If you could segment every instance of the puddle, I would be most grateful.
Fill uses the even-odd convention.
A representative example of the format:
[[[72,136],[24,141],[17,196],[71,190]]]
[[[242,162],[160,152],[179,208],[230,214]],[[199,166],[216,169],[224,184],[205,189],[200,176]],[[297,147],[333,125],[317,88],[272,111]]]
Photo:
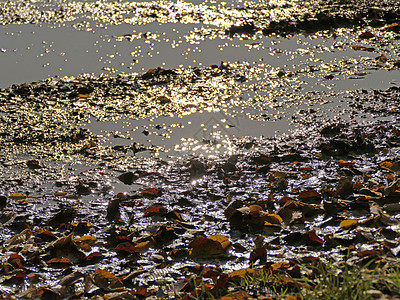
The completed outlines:
[[[105,268],[114,274],[106,275],[136,292],[145,285],[162,298],[164,286],[177,281],[181,287],[200,274],[199,265],[207,266],[219,279],[235,270],[251,267],[269,268],[265,262],[282,263],[288,259],[296,268],[306,256],[325,263],[332,258],[343,260],[345,251],[357,258],[361,250],[381,248],[386,235],[396,237],[383,246],[385,251],[398,255],[398,226],[387,227],[398,220],[395,203],[398,196],[398,120],[400,38],[391,16],[397,12],[399,3],[384,2],[379,10],[362,3],[357,8],[343,3],[339,12],[334,5],[321,14],[317,14],[327,3],[316,1],[223,2],[194,0],[190,1],[15,1],[0,2],[0,100],[0,163],[1,202],[1,238],[4,255],[1,271],[7,287],[1,292],[20,296],[30,291],[18,288],[32,279],[31,272],[44,272],[46,276],[32,293],[56,293],[58,298],[84,295],[90,298],[107,293],[112,288],[102,285],[95,272]],[[193,246],[192,241],[213,243],[223,250],[222,257],[201,257],[201,247]],[[62,285],[67,274],[77,275],[75,290],[57,289],[51,292],[49,286]],[[21,252],[33,270],[21,269],[11,258]],[[70,259],[65,269],[51,263],[57,255]],[[50,242],[57,239],[71,248],[52,251]],[[8,239],[22,232],[30,235],[13,245]],[[97,241],[84,246],[85,235],[95,237]],[[219,235],[217,244],[204,238]],[[232,246],[229,250],[221,248],[225,242]],[[75,240],[63,238],[73,232]],[[356,8],[360,19],[354,18]]]

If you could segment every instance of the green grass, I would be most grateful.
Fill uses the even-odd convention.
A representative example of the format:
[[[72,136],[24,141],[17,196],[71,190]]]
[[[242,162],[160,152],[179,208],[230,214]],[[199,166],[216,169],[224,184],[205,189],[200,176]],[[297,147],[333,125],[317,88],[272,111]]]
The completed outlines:
[[[400,267],[391,265],[390,267],[388,263],[377,263],[372,259],[370,262],[362,266],[355,265],[349,266],[345,261],[338,263],[318,264],[318,266],[308,268],[309,274],[305,275],[300,278],[291,278],[282,270],[274,274],[267,270],[254,270],[253,274],[244,276],[240,282],[230,283],[228,289],[222,294],[234,296],[236,292],[242,291],[247,292],[252,298],[268,297],[279,300],[285,299],[289,296],[299,297],[297,299],[312,300],[363,300],[376,299],[380,295],[387,295],[391,299],[400,299]],[[196,299],[220,299],[215,294],[213,295],[202,282],[195,287],[197,294]]]
[[[312,300],[322,299],[331,300],[362,300],[375,299],[370,292],[388,294],[396,297],[400,297],[400,269],[397,267],[388,267],[381,269],[378,267],[373,267],[374,262],[373,261],[361,267],[357,266],[349,266],[345,262],[335,265],[331,264],[323,265],[321,264],[312,270],[312,275],[306,276],[293,280],[296,284],[282,284],[281,275],[268,272],[255,272],[256,275],[248,275],[235,287],[246,291],[250,294],[258,292],[258,296],[268,296],[274,299],[284,299],[290,295],[303,299]]]

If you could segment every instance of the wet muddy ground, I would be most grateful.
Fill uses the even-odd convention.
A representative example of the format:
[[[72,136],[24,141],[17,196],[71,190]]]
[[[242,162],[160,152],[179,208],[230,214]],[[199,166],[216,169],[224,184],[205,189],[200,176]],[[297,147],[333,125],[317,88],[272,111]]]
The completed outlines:
[[[279,274],[287,288],[296,288],[293,279],[310,273],[313,265],[346,260],[350,266],[376,259],[374,266],[398,263],[399,248],[399,102],[400,98],[399,5],[398,1],[373,3],[279,2],[215,2],[43,1],[2,1],[0,5],[1,40],[0,49],[0,153],[1,293],[7,298],[95,299],[107,295],[108,299],[173,298],[187,297],[201,284],[217,297],[238,291],[231,284],[257,269]],[[272,296],[269,289],[254,293]]]

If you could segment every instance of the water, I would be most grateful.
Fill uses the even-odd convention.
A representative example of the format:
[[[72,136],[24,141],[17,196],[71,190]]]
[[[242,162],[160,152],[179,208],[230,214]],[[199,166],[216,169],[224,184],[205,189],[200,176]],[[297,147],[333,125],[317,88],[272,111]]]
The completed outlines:
[[[210,108],[202,111],[196,110],[186,116],[171,115],[167,117],[137,119],[126,116],[111,124],[91,119],[85,121],[81,126],[109,138],[104,143],[111,145],[128,143],[132,140],[145,144],[161,147],[164,151],[200,149],[202,140],[223,139],[247,136],[271,136],[288,132],[297,128],[297,121],[305,116],[298,112],[309,110],[311,105],[324,118],[332,118],[347,109],[345,97],[347,92],[357,89],[385,89],[399,83],[399,69],[391,67],[389,63],[379,65],[375,59],[381,52],[391,60],[398,58],[398,40],[392,39],[391,44],[385,45],[380,41],[360,41],[356,36],[363,30],[338,30],[335,37],[328,31],[308,35],[298,34],[285,38],[277,36],[264,36],[259,32],[252,36],[245,35],[232,37],[223,33],[216,25],[192,23],[146,22],[142,24],[117,24],[100,22],[90,15],[73,21],[32,24],[9,24],[1,27],[1,56],[0,87],[5,88],[14,84],[33,82],[56,76],[76,76],[83,73],[114,76],[118,74],[141,74],[152,68],[160,67],[168,69],[204,67],[213,65],[242,63],[248,66],[248,77],[242,86],[226,86],[222,89],[236,101],[240,98],[241,107]],[[376,52],[354,51],[351,46],[358,44],[375,47]],[[113,138],[116,131],[130,135],[128,142]],[[378,32],[383,38],[390,39],[387,33]],[[182,87],[177,84],[174,88],[177,95]],[[174,90],[164,90],[166,94],[173,95]],[[221,82],[212,87],[217,91]],[[33,5],[47,5],[39,1]],[[154,130],[155,125],[163,128]],[[142,135],[145,130],[150,135]]]

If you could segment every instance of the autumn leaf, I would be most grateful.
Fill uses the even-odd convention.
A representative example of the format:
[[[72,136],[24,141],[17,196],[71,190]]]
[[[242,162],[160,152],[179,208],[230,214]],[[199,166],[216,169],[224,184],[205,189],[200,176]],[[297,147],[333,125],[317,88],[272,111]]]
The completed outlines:
[[[388,61],[388,58],[386,56],[382,55],[379,56],[374,59],[379,62],[384,63]]]
[[[265,247],[261,247],[253,250],[250,255],[249,261],[252,263],[256,262],[257,260],[264,261],[265,261],[267,252]]]
[[[239,282],[244,278],[247,276],[252,275],[254,272],[255,271],[251,268],[243,268],[245,269],[240,269],[232,272],[228,274],[228,277],[230,281]]]
[[[163,193],[162,192],[160,189],[154,188],[149,188],[144,190],[139,194],[139,195],[143,197],[152,198],[154,198],[159,196]]]
[[[93,236],[83,236],[77,239],[73,239],[74,242],[83,242],[93,245],[97,240],[97,238]]]
[[[222,296],[224,297],[218,298],[221,300],[241,300],[250,299],[251,297],[247,292],[243,291],[239,291],[232,293],[233,294]]]
[[[353,227],[358,224],[358,220],[352,219],[347,219],[349,220],[345,220],[341,221],[340,226],[340,228],[345,229],[347,229]]]
[[[21,244],[25,242],[32,236],[32,232],[31,230],[27,228],[18,234],[15,235],[4,243],[7,244],[10,246],[18,244]]]
[[[255,163],[263,165],[267,165],[271,163],[272,160],[270,159],[272,158],[267,155],[258,155],[260,156],[255,156],[251,158]]]
[[[128,242],[125,242],[118,244],[115,249],[117,251],[118,251],[129,254],[138,254],[139,252],[139,250],[134,246],[130,243]]]
[[[167,210],[163,205],[155,204],[146,209],[144,216],[145,217],[158,216],[162,216],[166,215],[167,211]]]
[[[136,180],[140,177],[139,176],[131,172],[128,172],[124,173],[119,176],[118,175],[118,179],[124,183],[125,184],[130,185]]]
[[[94,282],[97,286],[106,291],[110,291],[114,289],[123,287],[123,285],[122,281],[113,274],[107,270],[97,269],[94,274]]]
[[[316,235],[315,231],[312,230],[305,233],[305,237],[309,240],[307,242],[312,245],[316,246],[320,246],[324,244],[324,241]]]
[[[40,228],[35,231],[35,236],[39,237],[41,240],[46,241],[53,241],[57,239],[57,238],[53,233],[48,230],[43,228]]]
[[[41,167],[38,160],[30,160],[28,161],[27,162],[27,167],[31,169],[40,169]]]
[[[396,172],[400,171],[400,163],[393,163],[389,161],[385,161],[381,163],[380,162],[380,167],[383,169],[390,170],[388,171]]]
[[[135,244],[135,247],[142,253],[147,251],[151,248],[155,246],[155,242],[153,240],[149,240],[147,241],[141,242],[137,244]]]
[[[372,33],[368,31],[361,33],[359,36],[360,39],[370,39],[376,36]]]
[[[58,267],[67,267],[73,264],[71,260],[67,258],[61,257],[63,258],[54,258],[48,261],[47,262],[48,265]]]
[[[216,257],[225,255],[231,243],[230,243],[228,238],[224,236],[220,235],[214,235],[216,236],[211,236],[207,238],[200,237],[191,242],[188,246],[191,250],[190,256],[194,257]]]
[[[21,193],[15,192],[10,195],[8,196],[12,199],[15,200],[19,200],[27,198],[27,195]]]
[[[384,28],[384,30],[389,31],[400,31],[400,24],[396,23],[391,23],[393,24],[386,25]]]
[[[94,252],[90,254],[89,255],[82,259],[81,263],[86,265],[93,264],[97,263],[98,262],[102,259],[103,259],[103,254],[100,252]]]
[[[306,202],[320,200],[321,198],[321,196],[317,191],[313,190],[305,190],[307,191],[302,191],[297,197],[298,200],[301,201]]]

